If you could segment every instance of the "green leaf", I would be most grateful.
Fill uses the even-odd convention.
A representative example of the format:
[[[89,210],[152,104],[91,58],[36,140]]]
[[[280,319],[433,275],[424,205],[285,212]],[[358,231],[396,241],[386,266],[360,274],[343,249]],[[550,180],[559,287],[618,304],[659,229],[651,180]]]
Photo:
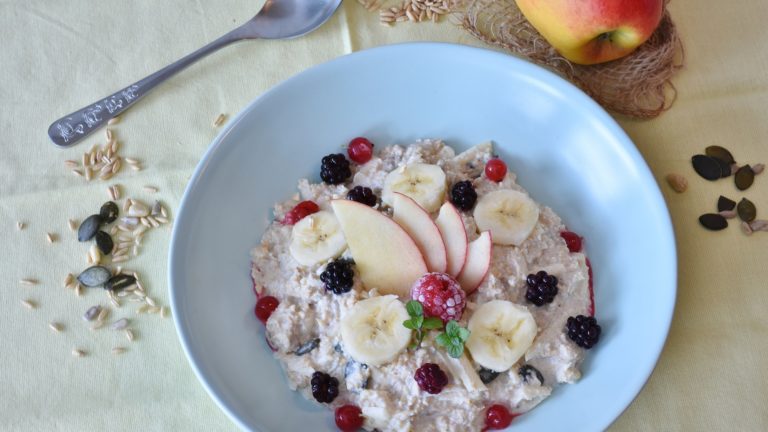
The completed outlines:
[[[445,330],[445,332],[449,335],[453,336],[454,335],[458,335],[458,330],[460,327],[456,321],[454,320],[450,320],[447,324]]]
[[[403,322],[403,326],[407,328],[412,330],[416,330],[417,328],[414,322],[415,317],[414,319],[410,319],[406,320]]]
[[[408,314],[412,317],[422,316],[423,314],[423,308],[420,302],[419,302],[415,300],[410,300],[412,301],[407,302],[406,307]]]
[[[445,333],[441,333],[441,334],[437,336],[435,340],[438,345],[445,347],[449,347],[451,344],[451,340],[450,336]]]
[[[467,340],[470,335],[471,332],[467,329],[462,327],[460,327],[458,331],[458,336],[461,341],[464,342]]]
[[[413,318],[412,319],[417,329],[418,329],[422,328],[424,321],[424,317],[422,316],[418,316]]]
[[[448,347],[447,346],[448,355],[454,358],[459,358],[463,355],[464,348],[463,344],[461,345],[452,345]]]
[[[443,323],[441,319],[436,317],[429,317],[424,320],[423,327],[424,329],[429,330],[440,329],[443,327]]]

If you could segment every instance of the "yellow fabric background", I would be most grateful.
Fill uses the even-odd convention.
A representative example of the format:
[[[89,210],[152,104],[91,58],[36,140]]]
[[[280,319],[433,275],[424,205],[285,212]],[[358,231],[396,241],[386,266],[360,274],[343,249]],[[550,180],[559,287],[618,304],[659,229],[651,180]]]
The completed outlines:
[[[62,151],[49,144],[45,131],[53,120],[146,75],[215,38],[252,15],[263,1],[223,0],[212,2],[176,0],[92,1],[0,0],[0,239],[0,430],[164,430],[206,431],[236,429],[199,385],[181,350],[171,320],[150,316],[133,321],[139,339],[130,345],[120,333],[107,330],[91,334],[79,317],[89,305],[104,301],[103,293],[88,293],[83,300],[60,287],[65,274],[84,268],[84,250],[65,225],[68,217],[82,219],[107,199],[104,182],[87,183],[64,170],[64,159],[77,159],[94,142],[104,143],[101,133],[82,145]],[[648,162],[664,191],[675,225],[679,251],[679,288],[675,319],[659,365],[639,397],[611,428],[615,431],[768,431],[768,317],[768,232],[746,238],[735,225],[716,234],[698,227],[697,216],[712,210],[719,195],[754,200],[763,219],[768,215],[768,175],[762,175],[751,189],[740,194],[729,180],[710,184],[694,174],[688,159],[712,143],[727,146],[741,162],[767,162],[768,44],[764,23],[768,22],[768,1],[675,0],[670,6],[686,46],[687,66],[674,81],[680,93],[674,109],[653,121],[619,119]],[[258,41],[240,43],[211,56],[159,88],[126,115],[114,129],[123,144],[122,154],[144,160],[145,170],[137,173],[126,170],[112,182],[121,184],[126,195],[152,200],[142,185],[154,184],[173,214],[193,168],[217,132],[210,124],[219,113],[234,114],[269,87],[308,67],[352,51],[394,42],[432,40],[481,45],[448,23],[384,26],[352,0],[346,0],[333,19],[315,33],[297,40],[276,42]],[[140,257],[128,265],[141,273],[152,296],[167,305],[166,265],[170,230],[160,229],[148,234]],[[690,190],[681,196],[670,191],[662,177],[673,170],[689,178]],[[33,276],[42,282],[36,287],[19,287],[17,280]],[[56,335],[46,327],[49,321],[61,321],[67,330]],[[19,304],[25,297],[37,301],[41,307],[30,312]],[[74,346],[84,347],[91,354],[79,360],[69,354]],[[108,353],[115,344],[130,348],[119,358]],[[61,240],[51,246],[45,241],[45,232],[57,232]],[[27,229],[16,231],[16,221],[26,221]]]

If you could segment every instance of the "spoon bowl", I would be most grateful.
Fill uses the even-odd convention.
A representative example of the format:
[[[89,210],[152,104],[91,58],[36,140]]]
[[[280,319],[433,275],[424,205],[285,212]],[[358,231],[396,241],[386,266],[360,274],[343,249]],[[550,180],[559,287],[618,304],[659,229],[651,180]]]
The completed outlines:
[[[242,25],[196,51],[143,79],[77,111],[61,118],[50,125],[48,134],[53,143],[60,147],[71,147],[103,126],[111,119],[121,114],[136,103],[158,85],[202,58],[232,43],[249,39],[289,39],[302,36],[314,30],[327,21],[341,4],[341,0],[267,0],[257,15]]]

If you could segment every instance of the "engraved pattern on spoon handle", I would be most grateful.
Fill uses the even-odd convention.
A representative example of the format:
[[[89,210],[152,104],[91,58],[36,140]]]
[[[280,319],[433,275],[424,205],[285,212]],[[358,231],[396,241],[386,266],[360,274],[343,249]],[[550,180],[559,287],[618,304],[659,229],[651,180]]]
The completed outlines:
[[[217,50],[234,42],[244,39],[243,28],[241,27],[236,29],[192,53],[141,80],[60,119],[52,123],[48,130],[48,134],[53,143],[61,147],[69,147],[83,139],[104,125],[111,119],[124,112],[158,85],[200,59]]]

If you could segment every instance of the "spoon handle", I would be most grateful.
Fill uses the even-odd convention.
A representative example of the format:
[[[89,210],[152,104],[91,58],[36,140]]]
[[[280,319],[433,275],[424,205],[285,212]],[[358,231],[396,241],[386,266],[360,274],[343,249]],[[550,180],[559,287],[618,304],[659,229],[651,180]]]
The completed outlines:
[[[200,59],[225,46],[245,38],[242,27],[230,32],[192,53],[141,80],[60,119],[52,123],[48,130],[48,134],[53,143],[61,147],[67,147],[72,146],[98,129],[110,120],[124,112],[158,85]]]

